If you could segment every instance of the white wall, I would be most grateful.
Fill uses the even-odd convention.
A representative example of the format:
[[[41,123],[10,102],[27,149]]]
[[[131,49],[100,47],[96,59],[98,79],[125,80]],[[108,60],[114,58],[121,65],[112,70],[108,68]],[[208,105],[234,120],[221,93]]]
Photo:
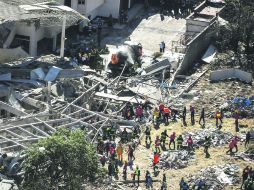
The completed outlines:
[[[86,14],[90,14],[88,13],[92,12],[99,7],[104,4],[105,0],[86,0]]]
[[[105,0],[105,2],[100,8],[99,6],[98,12],[98,16],[108,17],[111,13],[113,17],[113,18],[117,18],[119,17],[120,1],[121,0]]]

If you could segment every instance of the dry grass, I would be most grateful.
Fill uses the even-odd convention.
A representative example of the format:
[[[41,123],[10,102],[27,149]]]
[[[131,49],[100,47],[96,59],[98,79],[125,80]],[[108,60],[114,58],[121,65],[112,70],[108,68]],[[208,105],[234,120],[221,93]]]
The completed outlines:
[[[211,155],[211,158],[207,159],[204,154],[202,148],[196,150],[196,160],[190,161],[187,168],[176,170],[172,169],[161,171],[159,175],[156,179],[162,179],[163,172],[165,172],[167,177],[168,183],[168,188],[176,190],[179,189],[179,182],[182,177],[186,177],[189,174],[196,174],[202,169],[206,168],[210,166],[228,163],[236,163],[240,165],[241,170],[246,166],[252,164],[251,162],[247,162],[242,160],[236,160],[225,153],[228,148],[228,144],[222,147],[210,148],[209,151]],[[195,126],[190,126],[189,122],[187,127],[182,127],[181,122],[171,123],[168,127],[161,125],[159,130],[152,129],[152,140],[153,142],[150,149],[145,148],[145,140],[143,139],[141,144],[135,152],[136,159],[135,162],[141,169],[141,174],[144,179],[146,169],[152,171],[151,162],[149,158],[154,148],[154,141],[156,136],[161,134],[162,131],[167,130],[169,135],[173,133],[171,132],[176,132],[177,135],[181,134],[186,131],[194,131],[201,128],[197,123]],[[234,119],[224,119],[223,131],[232,132],[230,133],[234,134]],[[246,119],[239,122],[242,124],[246,124],[250,127],[248,129],[254,126],[254,120],[248,120]],[[206,126],[214,126],[215,120],[207,120]],[[239,188],[239,185],[233,186],[225,188],[228,190],[234,190]],[[245,151],[243,143],[239,143],[239,151]],[[160,183],[155,183],[154,186],[156,187],[160,187]],[[240,170],[239,177],[241,174]]]

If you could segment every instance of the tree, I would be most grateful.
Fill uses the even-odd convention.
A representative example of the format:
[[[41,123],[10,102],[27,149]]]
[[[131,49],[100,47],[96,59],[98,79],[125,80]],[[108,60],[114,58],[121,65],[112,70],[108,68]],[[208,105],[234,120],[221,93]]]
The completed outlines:
[[[253,65],[252,63],[254,52],[254,0],[226,0],[226,6],[224,12],[221,16],[229,22],[225,25],[219,27],[219,32],[217,42],[218,47],[221,52],[233,51],[235,55],[237,63],[241,68],[252,69]],[[245,60],[244,62],[241,60]]]
[[[40,189],[47,190],[59,189],[72,190],[77,190],[81,189],[81,185],[86,181],[92,182],[100,172],[98,164],[99,159],[98,158],[94,146],[87,141],[85,132],[78,130],[71,131],[64,129],[60,129],[51,136],[41,140],[31,148],[26,151],[26,159],[25,157],[23,168],[25,172],[24,179],[22,185],[22,189],[29,190]]]

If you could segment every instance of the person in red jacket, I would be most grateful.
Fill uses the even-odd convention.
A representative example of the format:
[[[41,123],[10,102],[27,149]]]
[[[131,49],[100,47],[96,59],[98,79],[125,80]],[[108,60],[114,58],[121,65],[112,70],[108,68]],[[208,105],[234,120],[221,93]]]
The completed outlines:
[[[171,143],[173,143],[174,148],[173,148],[175,151],[175,142],[176,134],[174,131],[170,136],[169,149],[171,149]]]
[[[233,153],[233,151],[232,151],[235,146],[235,144],[234,139],[232,139],[229,144],[229,149],[226,153],[226,154],[230,153],[231,156]]]
[[[167,107],[165,105],[163,111],[164,115],[163,113],[163,118],[165,125],[168,125],[169,121],[168,123],[170,113],[170,109]]]
[[[163,116],[164,110],[164,104],[162,103],[160,103],[159,108],[159,113],[160,111],[159,118],[161,119],[162,114]]]
[[[194,150],[193,145],[193,140],[191,135],[190,134],[187,140],[188,150],[190,151]]]

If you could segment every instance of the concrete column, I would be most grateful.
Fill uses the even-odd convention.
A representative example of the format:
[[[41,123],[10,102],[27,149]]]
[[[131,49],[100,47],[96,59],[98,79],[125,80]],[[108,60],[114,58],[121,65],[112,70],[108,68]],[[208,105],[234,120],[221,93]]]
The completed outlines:
[[[30,30],[30,39],[29,50],[29,54],[34,57],[37,56],[37,34],[34,22],[32,25],[31,23]]]
[[[53,39],[53,42],[52,51],[56,51],[57,43],[57,35],[54,35],[52,39]]]

